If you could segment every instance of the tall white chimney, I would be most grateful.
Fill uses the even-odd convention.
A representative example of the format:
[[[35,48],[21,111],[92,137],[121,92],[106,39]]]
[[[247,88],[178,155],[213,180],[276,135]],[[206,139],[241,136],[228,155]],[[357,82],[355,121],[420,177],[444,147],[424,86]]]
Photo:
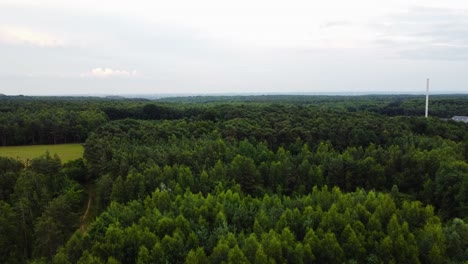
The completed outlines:
[[[425,117],[428,118],[429,101],[429,78],[427,78],[426,83],[426,102],[425,113]]]

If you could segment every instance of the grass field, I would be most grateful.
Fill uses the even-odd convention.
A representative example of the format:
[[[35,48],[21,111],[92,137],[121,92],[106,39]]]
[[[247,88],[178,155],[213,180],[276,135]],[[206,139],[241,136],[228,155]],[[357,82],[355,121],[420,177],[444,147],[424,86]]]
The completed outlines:
[[[81,144],[60,144],[56,145],[41,145],[19,146],[14,146],[0,147],[0,156],[5,156],[10,157],[24,161],[33,159],[45,154],[47,150],[51,155],[57,154],[60,158],[63,164],[64,163],[71,160],[77,159],[82,157],[84,149]]]

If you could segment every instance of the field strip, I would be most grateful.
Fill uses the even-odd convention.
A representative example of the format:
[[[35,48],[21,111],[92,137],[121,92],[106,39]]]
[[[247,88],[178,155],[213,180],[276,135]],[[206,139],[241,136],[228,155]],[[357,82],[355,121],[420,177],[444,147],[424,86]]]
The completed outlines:
[[[45,154],[48,151],[51,156],[57,154],[60,158],[63,163],[64,162],[77,159],[82,157],[84,150],[82,144],[60,144],[56,145],[39,145],[17,146],[10,146],[0,147],[0,156],[5,156],[24,161],[33,159]]]

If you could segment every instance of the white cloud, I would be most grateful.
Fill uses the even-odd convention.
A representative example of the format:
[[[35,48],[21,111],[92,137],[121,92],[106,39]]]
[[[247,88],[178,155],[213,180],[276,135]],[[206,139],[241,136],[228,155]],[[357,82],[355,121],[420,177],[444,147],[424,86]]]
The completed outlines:
[[[64,46],[65,42],[58,37],[48,33],[36,31],[28,28],[15,27],[7,26],[0,26],[0,42],[15,45],[30,45],[42,47],[51,47]]]
[[[102,68],[98,67],[100,68],[94,68],[84,76],[88,76],[100,78],[117,77],[133,77],[138,75],[136,70],[131,71],[123,70],[116,70],[109,68]]]

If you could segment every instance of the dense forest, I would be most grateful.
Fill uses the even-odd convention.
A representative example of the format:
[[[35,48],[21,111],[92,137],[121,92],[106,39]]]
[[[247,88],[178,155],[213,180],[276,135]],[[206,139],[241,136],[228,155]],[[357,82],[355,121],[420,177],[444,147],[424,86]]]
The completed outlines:
[[[0,145],[83,143],[85,150],[83,158],[63,164],[58,157],[47,153],[26,163],[0,156],[0,263],[407,263],[465,263],[468,259],[468,124],[449,120],[453,115],[468,115],[468,96],[434,96],[431,100],[431,118],[423,118],[424,99],[416,96],[261,96],[165,98],[151,101],[143,99],[0,96]],[[84,222],[83,215],[90,210],[92,216]]]

